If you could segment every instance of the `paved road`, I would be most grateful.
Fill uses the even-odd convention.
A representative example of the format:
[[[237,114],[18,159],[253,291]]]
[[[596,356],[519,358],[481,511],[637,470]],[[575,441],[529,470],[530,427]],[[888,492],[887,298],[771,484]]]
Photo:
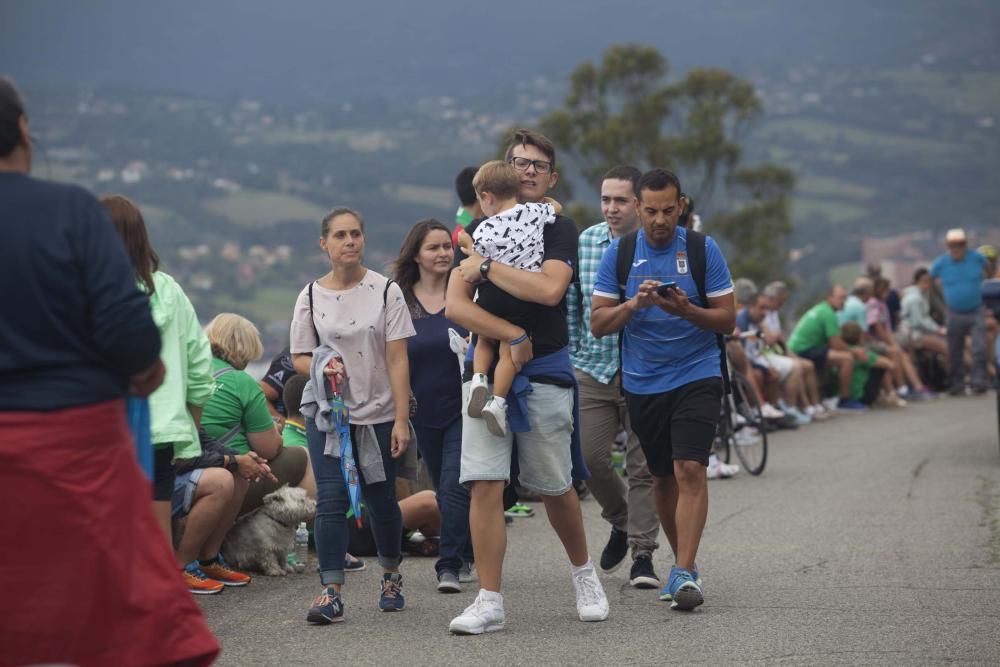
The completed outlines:
[[[699,561],[706,584],[706,604],[694,613],[673,612],[651,592],[630,589],[623,571],[603,578],[612,605],[609,621],[589,625],[577,621],[567,563],[543,515],[520,520],[511,528],[505,585],[508,625],[506,631],[483,637],[452,637],[446,625],[474,597],[474,590],[448,596],[435,593],[431,560],[413,558],[404,563],[407,610],[386,616],[376,612],[376,571],[348,574],[346,623],[314,628],[304,623],[305,608],[318,589],[316,576],[292,575],[283,579],[258,578],[250,587],[201,600],[210,624],[224,644],[220,665],[444,664],[662,664],[671,663],[925,664],[950,662],[1000,664],[1000,455],[993,395],[985,397],[941,400],[896,411],[847,416],[774,437],[767,471],[761,478],[740,477],[710,484],[711,510]],[[583,511],[595,560],[608,534],[595,501],[587,499]],[[659,574],[666,575],[669,557],[660,551],[656,560]]]

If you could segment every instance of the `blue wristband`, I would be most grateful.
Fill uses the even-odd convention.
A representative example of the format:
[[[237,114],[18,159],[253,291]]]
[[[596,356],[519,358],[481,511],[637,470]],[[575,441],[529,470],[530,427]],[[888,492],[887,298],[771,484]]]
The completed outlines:
[[[528,335],[526,333],[513,340],[509,342],[509,346],[514,346],[523,342],[528,339]]]

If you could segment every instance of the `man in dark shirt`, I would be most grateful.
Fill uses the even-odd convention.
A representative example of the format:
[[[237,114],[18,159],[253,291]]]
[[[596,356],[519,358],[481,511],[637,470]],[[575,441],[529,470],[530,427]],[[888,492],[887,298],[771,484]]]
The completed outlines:
[[[479,335],[509,342],[515,367],[531,386],[524,400],[528,430],[514,425],[514,400],[510,404],[511,429],[504,437],[492,435],[481,421],[464,415],[460,482],[470,485],[470,527],[481,588],[476,601],[450,623],[452,633],[479,634],[503,629],[505,622],[500,582],[506,540],[502,500],[504,485],[510,478],[512,444],[516,433],[520,485],[541,494],[549,519],[566,549],[576,590],[578,617],[583,621],[601,621],[608,617],[608,602],[588,553],[579,500],[572,484],[572,448],[575,377],[569,355],[565,297],[577,259],[577,231],[571,219],[560,216],[544,230],[544,254],[540,272],[523,271],[473,255],[462,260],[448,285],[446,317]],[[517,130],[505,158],[519,173],[521,186],[519,198],[522,202],[540,202],[557,180],[554,145],[545,137],[529,130]],[[485,280],[514,297],[536,305],[535,327],[529,339],[525,330],[485,311],[471,300],[478,283]],[[516,380],[512,396],[519,393]],[[462,390],[468,396],[468,381]]]
[[[6,550],[0,573],[0,647],[9,664],[63,663],[113,664],[210,663],[220,650],[177,573],[172,552],[152,513],[151,486],[139,469],[125,417],[124,395],[148,396],[162,381],[165,369],[159,359],[160,339],[146,296],[138,289],[133,270],[119,237],[96,199],[81,188],[31,179],[32,142],[21,97],[8,79],[0,77],[0,306],[0,474],[0,534],[16,539],[17,548]],[[134,590],[132,572],[142,563],[142,591]],[[54,573],[71,573],[72,610],[67,610],[67,579]]]

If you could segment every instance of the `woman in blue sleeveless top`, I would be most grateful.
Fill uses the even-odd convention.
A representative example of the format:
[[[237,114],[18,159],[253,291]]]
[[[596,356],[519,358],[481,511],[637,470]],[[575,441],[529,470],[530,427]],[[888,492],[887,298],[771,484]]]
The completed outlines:
[[[469,535],[469,493],[459,482],[461,451],[461,366],[451,344],[450,328],[464,339],[469,332],[445,318],[445,296],[448,277],[455,257],[449,230],[437,220],[427,219],[416,223],[403,242],[395,268],[395,280],[403,291],[417,334],[408,340],[411,387],[417,402],[417,411],[412,420],[416,432],[418,449],[426,464],[438,494],[438,502],[442,517],[439,558],[436,564],[439,592],[460,593],[460,582],[472,582],[472,547]]]

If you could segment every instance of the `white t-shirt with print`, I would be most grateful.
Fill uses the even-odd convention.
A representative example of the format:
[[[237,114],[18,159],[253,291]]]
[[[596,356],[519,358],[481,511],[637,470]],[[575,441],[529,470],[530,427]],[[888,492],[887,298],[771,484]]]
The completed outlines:
[[[348,380],[346,391],[342,392],[345,404],[350,412],[350,423],[360,425],[384,423],[395,420],[395,408],[391,391],[386,352],[386,343],[414,336],[415,332],[401,289],[393,282],[386,291],[387,277],[368,269],[361,281],[349,290],[332,290],[313,282],[313,310],[310,314],[308,285],[302,290],[296,301],[290,332],[290,350],[292,354],[310,353],[323,342],[338,350],[342,354]],[[321,340],[315,339],[317,330]]]

